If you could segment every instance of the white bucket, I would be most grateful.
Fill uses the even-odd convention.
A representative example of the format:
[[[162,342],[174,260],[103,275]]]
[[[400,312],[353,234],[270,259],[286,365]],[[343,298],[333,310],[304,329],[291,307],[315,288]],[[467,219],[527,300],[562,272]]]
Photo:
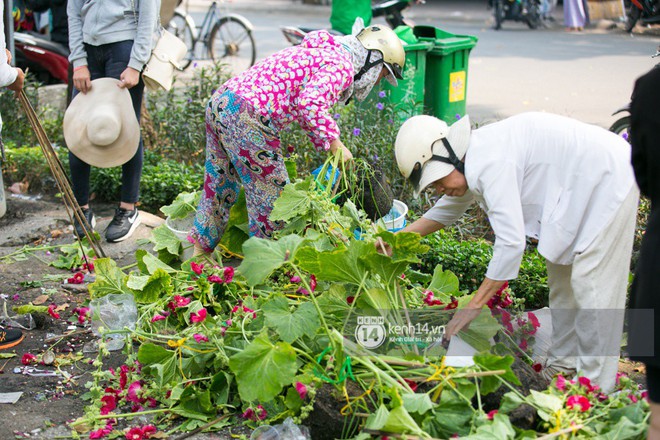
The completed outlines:
[[[195,217],[195,213],[191,213],[189,216],[181,219],[172,219],[167,216],[165,223],[168,228],[175,234],[182,244],[183,252],[180,260],[185,261],[192,258],[194,245],[187,240],[187,237],[193,226]]]
[[[381,218],[381,220],[389,231],[395,232],[405,227],[406,223],[406,219],[408,208],[406,204],[394,198],[392,208],[388,214]]]

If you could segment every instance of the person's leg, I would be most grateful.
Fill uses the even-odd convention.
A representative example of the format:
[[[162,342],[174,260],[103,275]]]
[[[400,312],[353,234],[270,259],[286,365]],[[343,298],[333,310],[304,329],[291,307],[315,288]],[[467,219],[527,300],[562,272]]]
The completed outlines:
[[[221,239],[229,219],[229,211],[237,199],[240,189],[240,179],[230,160],[224,147],[221,143],[218,131],[223,129],[226,123],[232,123],[230,114],[238,110],[233,106],[232,94],[228,92],[223,93],[218,92],[210,99],[206,114],[206,152],[204,184],[193,227],[187,239],[195,244],[194,255],[213,251]],[[224,117],[230,119],[225,122]]]
[[[559,372],[566,374],[573,374],[576,368],[577,338],[574,325],[577,305],[571,283],[572,265],[558,265],[550,262],[546,262],[549,292],[549,304],[551,313],[552,329],[552,335],[551,344],[544,367],[543,374],[549,379]]]
[[[242,102],[237,121],[221,133],[221,142],[227,146],[230,138],[234,143],[231,148],[226,148],[229,156],[243,183],[245,194],[250,236],[262,238],[271,238],[272,232],[284,226],[281,222],[274,222],[269,219],[275,201],[279,196],[289,179],[280,149],[280,140],[276,132],[263,117],[250,106]]]
[[[578,338],[578,369],[581,375],[586,376],[602,388],[603,392],[607,393],[614,389],[623,329],[626,297],[639,193],[635,186],[624,201],[611,222],[587,248],[584,252],[577,255],[573,265],[572,284],[579,310],[575,324],[576,333]]]

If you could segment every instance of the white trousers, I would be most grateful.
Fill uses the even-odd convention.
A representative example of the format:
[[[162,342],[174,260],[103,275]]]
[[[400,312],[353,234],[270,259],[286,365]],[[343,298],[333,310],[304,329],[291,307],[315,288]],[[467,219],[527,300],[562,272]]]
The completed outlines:
[[[615,385],[623,328],[626,298],[639,193],[638,188],[634,186],[611,222],[585,251],[577,255],[572,265],[558,265],[547,261],[548,283],[550,293],[549,302],[552,315],[552,341],[545,366],[571,371],[587,377],[606,393],[612,391]]]

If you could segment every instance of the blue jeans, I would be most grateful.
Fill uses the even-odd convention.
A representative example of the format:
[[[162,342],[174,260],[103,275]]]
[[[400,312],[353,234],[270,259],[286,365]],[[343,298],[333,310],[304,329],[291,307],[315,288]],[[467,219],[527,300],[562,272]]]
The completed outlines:
[[[133,41],[123,41],[99,46],[85,44],[88,66],[92,80],[105,77],[119,79],[121,74],[127,67],[129,62]],[[139,195],[139,187],[142,170],[143,158],[143,145],[142,138],[140,138],[139,146],[135,156],[122,166],[121,202],[134,203],[138,201]],[[79,205],[86,205],[89,201],[91,166],[69,152],[70,169],[74,195]],[[129,90],[134,110],[138,121],[140,120],[140,113],[144,87],[142,78],[140,82]],[[74,96],[79,92],[75,89]]]

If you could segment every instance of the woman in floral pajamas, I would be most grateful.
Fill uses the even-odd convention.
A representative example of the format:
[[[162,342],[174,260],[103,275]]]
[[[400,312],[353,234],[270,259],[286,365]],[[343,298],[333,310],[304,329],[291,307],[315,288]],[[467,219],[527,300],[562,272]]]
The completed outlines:
[[[290,47],[268,57],[241,74],[227,81],[210,99],[206,113],[206,129],[207,139],[204,188],[193,227],[188,238],[195,246],[195,255],[213,251],[222,237],[228,221],[230,209],[237,200],[241,184],[245,189],[250,235],[267,239],[280,225],[268,219],[274,202],[289,181],[281,150],[279,131],[295,121],[306,131],[312,143],[317,149],[342,154],[345,161],[351,159],[352,155],[339,139],[339,129],[329,110],[339,101],[346,103],[352,96],[362,101],[372,88],[384,77],[395,86],[401,75],[405,55],[401,42],[391,30],[383,26],[369,26],[354,36],[335,37],[326,31],[310,32],[299,46]]]

